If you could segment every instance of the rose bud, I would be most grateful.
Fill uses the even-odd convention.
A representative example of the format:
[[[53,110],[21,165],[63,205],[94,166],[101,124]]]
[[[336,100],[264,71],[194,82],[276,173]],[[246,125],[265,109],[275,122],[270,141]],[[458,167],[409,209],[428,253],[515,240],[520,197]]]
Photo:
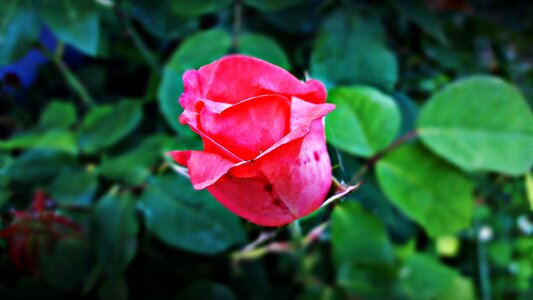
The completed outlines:
[[[331,165],[326,146],[322,118],[336,107],[332,104],[326,104],[326,90],[320,82],[315,80],[300,81],[284,69],[259,59],[242,55],[231,55],[195,70],[188,71],[183,75],[184,92],[178,100],[185,110],[180,117],[180,122],[187,125],[203,139],[204,151],[173,151],[168,154],[179,164],[187,167],[194,189],[206,189],[230,211],[254,223],[265,226],[279,226],[287,224],[316,210],[327,196],[332,180]]]

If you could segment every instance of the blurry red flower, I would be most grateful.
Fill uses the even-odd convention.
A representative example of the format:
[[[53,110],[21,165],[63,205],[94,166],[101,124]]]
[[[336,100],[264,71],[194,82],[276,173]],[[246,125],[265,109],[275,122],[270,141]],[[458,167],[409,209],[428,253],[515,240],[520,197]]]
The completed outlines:
[[[58,240],[72,234],[79,234],[82,230],[82,226],[63,216],[58,215],[50,209],[48,204],[53,203],[42,191],[37,191],[34,196],[30,209],[23,211],[13,211],[14,219],[9,225],[0,231],[0,238],[6,239],[8,243],[8,254],[11,261],[17,270],[22,273],[33,275],[38,274],[39,258],[42,253],[50,251]]]
[[[174,151],[169,153],[176,162],[188,168],[193,186],[197,189],[207,189],[216,199],[234,213],[256,224],[267,226],[280,226],[291,222],[310,213],[319,207],[327,195],[332,180],[330,160],[326,148],[322,117],[334,109],[334,105],[325,103],[326,91],[320,81],[312,80],[302,82],[283,69],[262,60],[241,55],[231,55],[198,69],[186,72],[183,77],[185,89],[179,100],[184,109],[179,122],[187,125],[203,139],[204,151]]]

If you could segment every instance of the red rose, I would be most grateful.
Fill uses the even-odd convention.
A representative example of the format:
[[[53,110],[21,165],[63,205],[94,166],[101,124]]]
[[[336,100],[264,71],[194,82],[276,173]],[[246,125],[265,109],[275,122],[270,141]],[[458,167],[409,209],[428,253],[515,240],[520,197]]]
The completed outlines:
[[[267,226],[278,226],[287,224],[312,212],[319,207],[326,197],[332,181],[330,160],[326,148],[322,117],[334,109],[334,105],[325,103],[326,91],[320,81],[312,80],[303,83],[283,69],[261,60],[241,55],[228,56],[196,70],[187,71],[183,77],[185,89],[178,102],[185,108],[179,120],[183,124],[188,124],[190,128],[201,136],[204,144],[204,151],[173,151],[169,153],[178,164],[188,167],[190,178],[195,189],[207,189],[214,197],[232,212],[256,224]]]

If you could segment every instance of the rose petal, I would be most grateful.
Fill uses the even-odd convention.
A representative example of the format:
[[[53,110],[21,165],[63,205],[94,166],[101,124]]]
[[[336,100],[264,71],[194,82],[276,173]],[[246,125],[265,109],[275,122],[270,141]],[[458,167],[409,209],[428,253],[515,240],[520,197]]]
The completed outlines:
[[[319,119],[325,116],[330,112],[334,110],[336,106],[333,104],[328,103],[322,104],[316,104],[310,103],[301,99],[297,97],[292,97],[291,105],[290,122],[290,131],[297,129],[299,127],[309,127],[312,121]]]
[[[180,104],[186,109],[190,110],[199,99],[208,99],[218,102],[234,104],[249,98],[267,94],[279,94],[289,97],[294,96],[313,103],[324,103],[326,98],[326,90],[320,82],[315,80],[309,80],[304,83],[282,68],[259,59],[242,55],[231,55],[223,58],[201,68],[197,71],[193,70],[185,73],[183,78],[184,82],[184,92],[180,98]]]
[[[183,151],[171,151],[166,154],[170,156],[179,164],[189,168],[189,175],[194,188],[199,190],[211,185],[224,176],[227,172],[235,163],[218,154],[189,150]]]
[[[200,122],[199,127],[201,131],[228,150],[242,159],[246,160],[250,160],[256,157],[261,153],[266,150],[289,132],[289,125],[290,103],[285,97],[277,95],[265,95],[246,100],[223,110],[214,112],[206,107],[203,108],[200,114]]]
[[[290,125],[291,132],[278,141],[256,158],[259,158],[265,155],[283,145],[307,135],[310,131],[312,122],[321,118],[330,112],[335,109],[335,105],[327,103],[325,104],[315,104],[304,101],[296,97],[293,97],[291,102]]]
[[[254,161],[239,163],[228,171],[219,181],[208,187],[213,196],[230,210],[236,214],[254,223],[265,226],[279,226],[287,224],[310,213],[319,207],[328,193],[331,183],[331,167],[325,143],[323,126],[321,120],[315,120],[312,124],[310,132],[306,136],[282,145],[269,153]]]

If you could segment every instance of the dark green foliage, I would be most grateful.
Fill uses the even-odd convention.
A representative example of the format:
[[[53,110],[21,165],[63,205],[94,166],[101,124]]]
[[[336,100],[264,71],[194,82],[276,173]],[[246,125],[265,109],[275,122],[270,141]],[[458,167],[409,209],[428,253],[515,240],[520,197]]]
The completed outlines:
[[[526,1],[448,1],[194,0],[119,0],[2,0],[0,10],[0,231],[20,221],[14,211],[36,212],[29,206],[36,190],[48,194],[43,210],[78,223],[84,229],[73,235],[59,225],[52,231],[23,231],[0,239],[0,299],[334,299],[411,299],[416,300],[533,299],[533,118],[532,5]],[[362,187],[337,202],[283,228],[263,228],[243,221],[224,208],[206,191],[194,191],[189,180],[178,173],[165,153],[176,149],[202,149],[202,142],[189,128],[178,123],[183,74],[233,52],[255,56],[287,69],[303,80],[308,77],[321,80],[328,89],[328,101],[338,108],[325,118],[325,132],[336,179],[351,184],[364,180]],[[44,55],[48,61],[36,68],[34,81],[12,65],[31,51]],[[17,263],[27,267],[34,261],[39,272],[32,276],[17,269]],[[34,217],[29,228],[43,229],[48,221]],[[54,45],[41,36],[49,31],[59,41]],[[32,72],[32,67],[24,64],[22,70]]]

